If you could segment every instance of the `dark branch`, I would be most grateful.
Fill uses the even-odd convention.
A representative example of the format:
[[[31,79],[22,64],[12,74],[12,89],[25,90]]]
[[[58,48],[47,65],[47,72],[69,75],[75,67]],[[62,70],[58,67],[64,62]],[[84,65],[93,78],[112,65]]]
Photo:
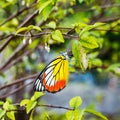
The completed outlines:
[[[28,6],[30,7],[26,6],[22,8],[18,11],[9,17],[3,22],[0,24],[1,27],[3,25],[14,18],[18,16],[25,11],[33,7],[33,5]]]
[[[27,80],[30,79],[36,78],[38,76],[37,72],[36,74],[30,75],[29,76],[18,79],[14,80],[15,81],[11,83],[3,86],[1,88],[0,86],[0,90],[4,89],[11,86],[18,84]]]
[[[14,94],[22,89],[27,86],[33,83],[33,81],[31,81],[31,82],[25,85],[23,85],[15,89],[11,92],[9,92],[9,93],[2,96],[0,96],[0,100],[1,100],[13,94]]]
[[[18,27],[18,29],[24,26],[32,19],[38,14],[38,10],[37,9],[34,13],[29,15],[26,20],[23,21]],[[0,52],[2,52],[3,49],[9,44],[11,40],[15,38],[17,36],[10,36],[7,40],[0,48]],[[16,32],[12,33],[15,34],[15,33]]]
[[[39,105],[37,106],[43,107],[47,107],[60,109],[71,110],[73,111],[74,109],[66,107],[53,105],[43,104],[45,105]]]
[[[16,58],[15,60],[11,61],[11,63],[9,64],[4,68],[0,71],[0,73],[4,72],[4,71],[13,66],[20,62],[22,62],[23,57],[28,55],[32,53],[33,50],[28,50],[30,51],[27,51],[21,55]]]

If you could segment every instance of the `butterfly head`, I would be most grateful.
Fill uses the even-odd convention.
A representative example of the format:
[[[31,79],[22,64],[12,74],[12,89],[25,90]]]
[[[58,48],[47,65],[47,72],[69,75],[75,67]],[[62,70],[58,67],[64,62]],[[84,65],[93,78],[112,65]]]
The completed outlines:
[[[69,51],[67,52],[62,52],[61,55],[64,56],[66,60],[69,60],[73,55],[71,54],[73,53]]]

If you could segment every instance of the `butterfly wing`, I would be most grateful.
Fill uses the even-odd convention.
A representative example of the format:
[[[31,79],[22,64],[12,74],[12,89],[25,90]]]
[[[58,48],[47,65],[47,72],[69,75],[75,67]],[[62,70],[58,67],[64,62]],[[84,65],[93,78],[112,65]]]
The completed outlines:
[[[34,84],[34,88],[33,86],[34,91],[45,91],[45,89],[41,81],[42,78],[39,76],[41,75],[39,75]]]
[[[34,86],[34,90],[38,91],[42,91],[47,90],[49,92],[54,93],[59,91],[63,89],[66,85],[68,78],[68,62],[65,58],[64,56],[61,56],[57,58],[48,64],[45,68],[40,74],[36,80]]]

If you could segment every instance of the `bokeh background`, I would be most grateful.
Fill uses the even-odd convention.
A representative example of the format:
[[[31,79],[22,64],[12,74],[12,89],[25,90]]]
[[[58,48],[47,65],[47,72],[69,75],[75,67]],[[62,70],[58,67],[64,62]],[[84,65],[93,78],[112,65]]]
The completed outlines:
[[[65,39],[64,44],[58,41],[56,42],[47,34],[44,32],[50,32],[50,30],[47,31],[50,22],[53,22],[53,26],[55,26],[63,32],[63,34],[67,32],[69,34],[76,35],[73,25],[74,26],[79,23],[81,26],[85,26],[82,24],[93,24],[97,22],[103,22],[107,24],[100,29],[91,32],[90,34],[94,35],[99,44],[99,48],[88,50],[87,55],[89,59],[94,60],[91,62],[95,62],[96,66],[91,67],[91,68],[84,71],[77,67],[73,64],[75,60],[71,59],[69,62],[69,80],[66,88],[59,92],[55,94],[47,93],[42,97],[41,101],[46,104],[49,104],[69,107],[69,101],[72,97],[77,96],[81,96],[83,102],[81,108],[91,108],[96,110],[107,116],[109,120],[120,120],[120,11],[119,13],[120,5],[120,0],[104,0],[100,1],[92,0],[88,1],[82,0],[58,0],[56,5],[54,9],[51,13],[46,12],[38,14],[39,13],[35,11],[39,8],[36,5],[38,1],[26,0],[2,0],[0,3],[0,100],[4,101],[9,98],[15,103],[19,103],[22,99],[29,98],[33,95],[33,82],[40,72],[50,61],[59,56],[61,52],[64,52],[71,48],[72,42],[75,38],[71,36],[68,36],[63,39]],[[39,34],[39,32],[33,32],[36,30],[30,30],[34,33],[30,34],[23,31],[15,36],[15,32],[22,27],[33,25],[40,26],[43,30],[43,36],[32,36],[32,34]],[[48,108],[43,108],[44,111],[48,110],[52,117],[54,113],[54,119],[64,119],[64,114],[67,110]],[[41,109],[37,108],[34,120],[35,119],[41,118]],[[99,120],[99,118],[96,118],[92,115],[87,115],[87,120]]]

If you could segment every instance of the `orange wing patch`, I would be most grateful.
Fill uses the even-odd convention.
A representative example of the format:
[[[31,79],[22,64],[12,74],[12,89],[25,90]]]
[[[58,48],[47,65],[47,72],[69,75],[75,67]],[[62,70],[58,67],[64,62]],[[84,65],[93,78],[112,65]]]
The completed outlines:
[[[45,72],[43,75],[43,84],[46,90],[52,93],[58,92],[59,91],[63,89],[66,85],[66,80],[54,80],[54,84],[49,85],[48,83],[47,85],[46,74]],[[52,78],[52,80],[53,80],[53,79]]]

